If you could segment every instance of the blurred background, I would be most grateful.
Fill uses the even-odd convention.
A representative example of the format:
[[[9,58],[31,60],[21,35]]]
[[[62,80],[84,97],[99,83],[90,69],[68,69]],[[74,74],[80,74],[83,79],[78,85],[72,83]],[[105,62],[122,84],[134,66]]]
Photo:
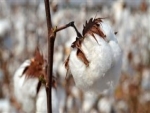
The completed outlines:
[[[59,104],[58,108],[61,113],[150,113],[150,1],[148,0],[55,0],[51,1],[51,14],[53,26],[59,26],[64,25],[74,20],[78,30],[82,32],[83,24],[92,17],[107,17],[104,21],[111,25],[114,31],[117,32],[117,38],[123,52],[123,61],[121,77],[119,83],[115,88],[115,91],[111,94],[95,96],[89,94],[81,91],[76,87],[71,76],[68,80],[65,79],[66,73],[64,66],[64,62],[70,51],[70,45],[75,40],[76,34],[73,28],[68,28],[58,33],[56,38],[54,54],[54,60],[53,73],[57,78],[59,94],[57,96],[59,99]],[[24,61],[33,57],[36,47],[38,46],[46,58],[47,56],[47,28],[44,3],[43,0],[1,0],[0,3],[0,113],[23,113],[20,103],[19,104],[14,96],[13,81],[13,77],[15,72]],[[38,113],[44,113],[43,111]]]

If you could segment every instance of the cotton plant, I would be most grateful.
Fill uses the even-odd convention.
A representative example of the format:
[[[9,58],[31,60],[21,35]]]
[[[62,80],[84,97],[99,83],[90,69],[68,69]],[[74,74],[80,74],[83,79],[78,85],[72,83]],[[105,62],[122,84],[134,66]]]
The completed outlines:
[[[78,31],[77,33],[78,35],[75,41],[71,44],[72,49],[69,56],[68,57],[65,62],[65,66],[67,70],[67,76],[71,73],[74,79],[76,86],[84,91],[91,92],[97,94],[102,93],[105,91],[109,91],[109,90],[114,88],[118,81],[120,76],[122,60],[122,52],[117,40],[115,33],[113,31],[110,26],[105,23],[104,23],[102,18],[91,18],[87,23],[87,20],[85,24],[83,27],[82,36]]]
[[[29,113],[33,113],[37,112],[42,111],[46,112],[47,108],[46,105],[47,105],[46,102],[47,98],[46,95],[46,91],[44,90],[44,86],[47,87],[47,78],[46,74],[47,68],[47,64],[46,60],[45,60],[43,55],[40,53],[39,49],[37,49],[33,58],[29,59],[24,61],[21,65],[16,71],[14,75],[14,94],[19,104],[20,102],[21,107],[23,111]],[[54,88],[56,85],[55,79],[53,76],[53,86],[52,95],[54,103],[58,103],[57,100],[55,93],[56,93],[55,88]],[[42,104],[40,103],[44,103],[46,104],[44,107],[40,107],[38,106]],[[52,107],[54,108],[53,111],[55,111],[56,106]]]

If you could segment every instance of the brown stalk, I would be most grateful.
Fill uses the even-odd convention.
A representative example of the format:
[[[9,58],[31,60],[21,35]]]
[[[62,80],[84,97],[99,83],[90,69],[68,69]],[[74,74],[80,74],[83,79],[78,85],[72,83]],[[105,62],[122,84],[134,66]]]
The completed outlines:
[[[51,85],[52,81],[52,77],[53,61],[53,52],[54,44],[55,36],[50,34],[53,32],[51,32],[52,26],[51,17],[49,4],[49,0],[44,0],[45,4],[46,18],[47,22],[48,38],[48,64],[47,75],[48,81],[46,89],[47,97],[47,111],[48,113],[52,113],[52,103],[51,95],[52,93],[51,94],[52,83]]]
[[[46,18],[47,22],[48,38],[48,61],[47,74],[47,78],[48,78],[46,87],[47,99],[47,113],[52,113],[52,102],[51,93],[52,95],[51,91],[53,80],[52,82],[53,64],[53,59],[54,47],[54,43],[56,35],[56,33],[66,28],[71,26],[72,27],[73,27],[78,35],[81,36],[81,35],[76,28],[74,24],[74,22],[71,22],[63,26],[58,28],[56,26],[56,29],[53,29],[51,19],[51,15],[50,11],[49,0],[44,0],[45,4]]]

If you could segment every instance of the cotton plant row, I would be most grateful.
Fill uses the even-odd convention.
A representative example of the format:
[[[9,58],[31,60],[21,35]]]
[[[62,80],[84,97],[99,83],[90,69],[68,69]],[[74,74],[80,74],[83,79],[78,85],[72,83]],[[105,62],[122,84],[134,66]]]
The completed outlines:
[[[122,3],[124,2],[118,2],[120,1],[116,2],[113,8],[114,16],[115,24],[112,26],[115,26],[115,28],[119,29],[118,36],[119,37],[118,40],[123,51],[124,52],[123,61],[122,71],[130,75],[133,75],[137,73],[137,70],[138,66],[142,64],[144,66],[150,65],[149,64],[149,45],[148,43],[150,42],[149,37],[149,33],[147,30],[149,29],[149,25],[147,24],[146,24],[149,20],[148,15],[149,11],[148,2],[145,4],[146,11],[143,11],[139,9],[138,11],[134,12],[130,9],[126,7],[123,8]],[[147,2],[143,1],[142,0],[141,5],[142,5],[142,2],[146,2],[145,3]],[[130,20],[131,21],[126,21],[126,20]],[[129,45],[131,46],[126,46]]]
[[[119,29],[117,37],[118,35],[118,39],[122,38],[120,37],[123,36],[124,36],[128,34],[128,32],[125,32],[124,34],[125,29],[124,31],[124,28],[127,24],[128,22],[127,20],[125,24],[123,25],[125,26],[119,26]],[[132,13],[129,13],[129,15],[127,15],[127,17],[130,16],[128,17],[133,16],[132,21],[131,23],[134,23],[135,19],[136,21],[137,16],[132,15]],[[124,48],[127,48],[126,43],[123,41],[124,42],[120,43],[121,46],[124,45]],[[60,70],[62,67],[64,66],[62,66],[64,61],[60,63],[62,64],[58,66],[60,67]],[[127,45],[133,45],[131,46],[136,45],[131,43],[132,44],[127,43],[129,44]],[[130,26],[127,26],[129,30],[130,32]],[[9,67],[12,69],[13,66],[10,65]],[[124,18],[124,21],[122,22],[125,22],[126,18],[122,17]],[[140,32],[136,32],[138,36],[139,33]],[[147,77],[144,79],[148,81]],[[141,39],[141,40],[146,38],[144,37],[142,38]],[[143,15],[141,19],[144,20],[143,17]],[[124,62],[128,62],[128,58],[127,60]],[[143,25],[143,22],[142,23],[139,25]],[[122,30],[124,32],[119,32]],[[147,43],[148,43],[148,41],[144,41]],[[127,46],[131,48],[133,47],[129,46]],[[146,21],[145,21],[145,23],[148,23]],[[144,44],[145,46],[148,44]],[[147,31],[144,32],[147,33]],[[123,38],[126,39],[126,37]],[[133,68],[129,69],[132,70],[132,69]],[[147,87],[147,86],[148,85],[144,86]],[[131,19],[129,19],[130,20],[131,22]],[[144,26],[145,25],[147,24],[144,24]],[[19,47],[15,47],[18,48],[19,48]],[[135,56],[134,53],[133,55]],[[56,61],[57,63],[57,58]],[[57,65],[56,68],[57,70]],[[20,19],[19,21],[21,21]],[[72,40],[71,42],[73,42]],[[21,47],[23,46],[19,46]],[[126,51],[125,49],[124,51]],[[142,50],[141,52],[143,52]],[[5,58],[7,58],[6,56]],[[127,67],[129,67],[128,65]],[[13,72],[12,70],[11,72]],[[145,83],[147,83],[146,81]],[[16,16],[17,18],[17,15]],[[137,23],[138,25],[138,22]],[[14,67],[15,69],[15,66]]]

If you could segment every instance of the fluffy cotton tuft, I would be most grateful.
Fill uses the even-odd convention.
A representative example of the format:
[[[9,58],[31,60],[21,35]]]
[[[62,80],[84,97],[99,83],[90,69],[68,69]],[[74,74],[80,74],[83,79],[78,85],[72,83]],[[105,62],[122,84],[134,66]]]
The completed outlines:
[[[70,54],[69,64],[69,68],[77,86],[78,87],[83,90],[93,92],[100,93],[107,89],[110,89],[114,87],[114,86],[117,82],[119,78],[121,65],[121,57],[122,53],[118,43],[115,35],[110,26],[105,23],[102,22],[100,25],[100,28],[106,36],[107,37],[103,38],[98,35],[94,34],[96,39],[96,40],[89,34],[85,37],[81,45],[81,47],[86,57],[89,62],[89,66],[86,66],[77,56],[77,48],[73,48],[73,49]]]
[[[111,113],[112,112],[112,108],[113,102],[111,99],[105,97],[101,99],[100,100],[98,103],[98,108],[100,112],[105,113]]]
[[[38,79],[26,79],[25,76],[22,76],[23,72],[25,68],[26,67],[30,65],[30,60],[26,60],[17,70],[14,76],[14,93],[17,100],[21,105],[24,112],[31,113],[35,112],[35,105],[36,99],[35,101],[36,97],[35,99],[36,95],[36,87],[38,83]]]

